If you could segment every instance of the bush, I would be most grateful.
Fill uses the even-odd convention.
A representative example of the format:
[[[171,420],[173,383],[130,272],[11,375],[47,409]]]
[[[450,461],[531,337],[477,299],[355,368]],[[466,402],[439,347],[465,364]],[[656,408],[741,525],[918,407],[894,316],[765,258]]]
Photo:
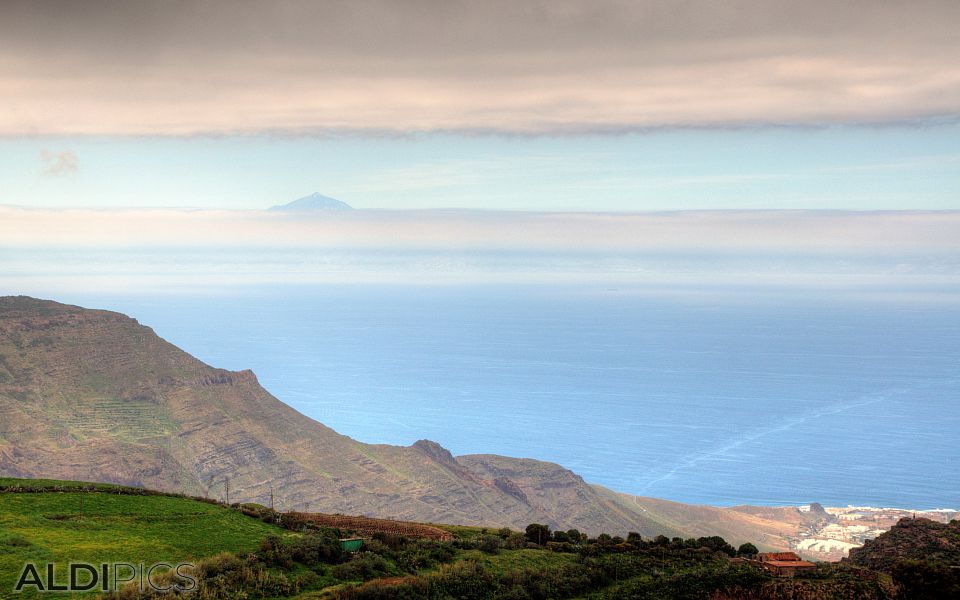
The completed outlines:
[[[334,576],[338,579],[352,581],[367,581],[384,575],[389,571],[389,566],[386,560],[381,556],[368,552],[355,555],[349,562],[346,562],[336,566],[333,570]]]
[[[283,539],[276,535],[269,535],[261,541],[258,550],[257,556],[263,563],[269,566],[288,568],[292,567],[293,561],[290,550],[285,545]]]
[[[392,550],[398,550],[404,547],[408,543],[408,539],[397,534],[382,532],[375,532],[372,537],[375,540],[381,543]]]
[[[573,545],[568,542],[562,542],[550,541],[552,542],[547,542],[546,547],[549,550],[555,552],[573,552],[575,548]]]
[[[343,560],[344,553],[338,538],[331,530],[319,530],[308,533],[292,542],[289,549],[291,558],[295,561],[306,565],[325,564],[337,564]]]
[[[402,551],[393,553],[391,557],[402,571],[409,573],[413,573],[419,570],[432,567],[436,565],[449,562],[457,555],[451,544],[424,540],[410,541]]]
[[[197,580],[197,588],[185,596],[201,600],[242,600],[248,598],[275,598],[297,594],[312,581],[315,575],[311,574],[299,576],[288,573],[271,571],[255,559],[243,560],[230,553],[222,553],[213,557],[201,560],[197,565],[193,572]],[[105,597],[117,600],[153,599],[171,598],[175,596],[148,588],[141,592],[137,582],[130,582],[120,590]],[[178,583],[174,571],[158,575],[157,582],[163,584]]]
[[[478,541],[478,548],[485,553],[492,554],[497,554],[500,550],[502,546],[502,541],[499,537],[492,535],[482,535]]]
[[[526,547],[527,541],[526,537],[524,534],[517,532],[512,532],[504,542],[504,547],[508,549],[520,549]]]

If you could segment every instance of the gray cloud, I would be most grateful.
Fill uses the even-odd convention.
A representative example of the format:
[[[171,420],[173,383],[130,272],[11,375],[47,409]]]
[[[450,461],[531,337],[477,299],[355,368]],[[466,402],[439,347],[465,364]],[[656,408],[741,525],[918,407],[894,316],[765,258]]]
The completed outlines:
[[[960,115],[960,2],[790,1],[573,2],[560,0],[521,2],[406,1],[150,2],[91,0],[84,2],[6,1],[0,27],[0,97],[7,110],[0,111],[0,134],[220,134],[265,132],[311,134],[336,132],[489,131],[513,133],[553,133],[686,126],[905,122]]]
[[[42,165],[41,173],[45,176],[59,176],[74,173],[78,170],[79,166],[78,158],[75,152],[68,150],[57,152],[53,152],[45,149],[40,152],[40,158]]]

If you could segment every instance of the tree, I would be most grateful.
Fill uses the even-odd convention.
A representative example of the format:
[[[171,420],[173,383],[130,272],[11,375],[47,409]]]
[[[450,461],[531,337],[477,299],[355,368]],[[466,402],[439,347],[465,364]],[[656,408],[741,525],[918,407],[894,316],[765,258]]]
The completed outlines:
[[[723,552],[730,556],[734,556],[737,551],[720,536],[711,536],[709,537],[702,537],[697,540],[700,544],[700,547],[704,547],[716,552]]]
[[[566,532],[570,542],[576,544],[580,544],[585,540],[585,536],[578,530],[574,528],[569,530]]]
[[[741,545],[740,546],[737,551],[738,555],[743,556],[752,557],[757,555],[759,551],[757,547],[751,543],[748,542]]]
[[[560,543],[569,542],[570,540],[569,536],[566,531],[558,530],[553,532],[552,537],[553,541]]]
[[[528,541],[540,545],[542,545],[551,540],[551,531],[547,525],[532,523],[525,528],[525,535]]]

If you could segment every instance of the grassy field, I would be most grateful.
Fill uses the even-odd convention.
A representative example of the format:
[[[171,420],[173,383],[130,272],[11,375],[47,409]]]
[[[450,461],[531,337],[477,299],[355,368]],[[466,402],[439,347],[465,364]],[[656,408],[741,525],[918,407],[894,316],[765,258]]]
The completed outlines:
[[[500,575],[512,570],[532,569],[542,571],[556,568],[566,564],[577,562],[576,554],[549,552],[536,549],[520,549],[518,550],[505,550],[493,555],[476,550],[465,551],[460,556],[460,560],[474,560],[481,564],[495,574]]]
[[[102,483],[93,483],[47,479],[24,479],[18,478],[0,477],[0,490],[11,488],[22,488],[56,490],[68,490],[75,489],[107,491],[122,491],[127,490],[135,492],[143,492],[144,490],[114,484]]]
[[[241,553],[253,551],[264,537],[272,533],[284,536],[291,533],[221,506],[175,496],[153,495],[127,495],[108,492],[115,486],[96,486],[105,491],[73,492],[0,493],[0,598],[13,597],[11,589],[26,562],[55,562],[65,568],[70,561],[95,563],[120,561],[134,564],[193,560],[225,551]],[[31,486],[66,487],[88,485],[68,482],[30,480],[22,482]],[[16,485],[14,480],[2,479],[0,486]],[[31,591],[18,597],[31,596]]]

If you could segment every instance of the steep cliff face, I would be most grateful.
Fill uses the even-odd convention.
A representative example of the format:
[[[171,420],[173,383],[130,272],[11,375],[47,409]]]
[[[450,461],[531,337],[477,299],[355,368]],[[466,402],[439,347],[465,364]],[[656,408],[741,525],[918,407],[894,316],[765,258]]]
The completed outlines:
[[[495,456],[454,457],[435,442],[423,440],[410,447],[363,444],[342,435],[286,406],[263,389],[251,371],[232,372],[210,367],[161,339],[151,329],[124,315],[22,297],[0,297],[0,475],[113,482],[224,498],[229,485],[231,501],[266,502],[272,487],[280,508],[358,514],[423,521],[521,527],[533,521],[591,532],[635,530],[648,535],[677,532],[602,494],[567,469],[548,463]]]

